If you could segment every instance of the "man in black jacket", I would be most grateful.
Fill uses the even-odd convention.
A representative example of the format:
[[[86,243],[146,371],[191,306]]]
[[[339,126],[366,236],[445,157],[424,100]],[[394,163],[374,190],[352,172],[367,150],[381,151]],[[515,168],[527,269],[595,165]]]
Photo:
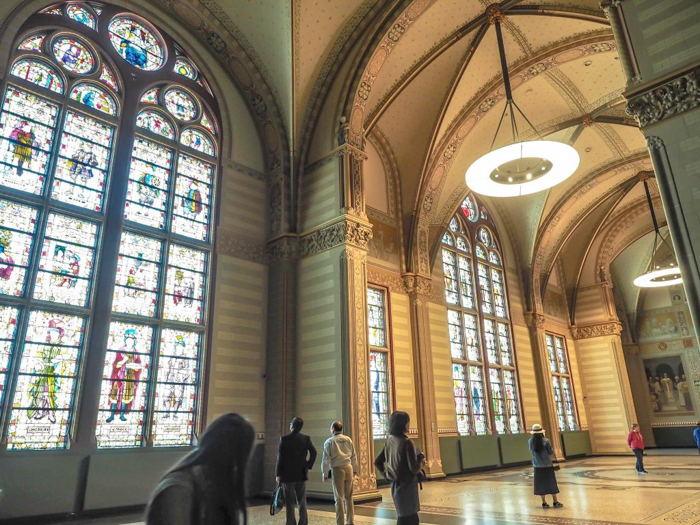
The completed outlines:
[[[300,433],[304,423],[302,419],[295,417],[290,424],[290,433],[280,438],[276,470],[276,482],[282,484],[284,490],[286,510],[286,525],[297,525],[295,517],[295,501],[299,508],[299,520],[298,525],[308,525],[308,519],[306,500],[306,482],[308,478],[308,471],[312,469],[316,458],[317,452],[312,443],[310,437]]]

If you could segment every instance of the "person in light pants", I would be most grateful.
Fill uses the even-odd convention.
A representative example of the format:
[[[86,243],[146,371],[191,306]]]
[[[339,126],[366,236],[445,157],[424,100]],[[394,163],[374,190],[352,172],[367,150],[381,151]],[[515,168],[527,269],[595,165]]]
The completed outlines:
[[[322,474],[324,482],[332,478],[337,525],[350,525],[354,523],[353,483],[359,469],[353,442],[348,436],[343,435],[343,424],[339,421],[334,421],[330,427],[331,437],[326,440],[324,444],[321,464]]]

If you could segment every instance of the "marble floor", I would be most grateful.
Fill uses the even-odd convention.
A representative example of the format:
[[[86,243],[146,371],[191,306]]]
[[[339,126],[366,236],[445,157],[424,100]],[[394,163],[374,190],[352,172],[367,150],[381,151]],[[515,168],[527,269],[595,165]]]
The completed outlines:
[[[649,475],[638,476],[634,469],[634,457],[599,457],[565,462],[557,475],[564,507],[559,509],[541,509],[539,497],[532,496],[532,468],[517,468],[449,478],[424,484],[424,490],[420,493],[422,509],[420,523],[436,525],[534,523],[580,525],[610,525],[640,523],[656,525],[700,524],[700,458],[694,450],[694,454],[666,455],[651,454],[644,459]],[[372,523],[380,525],[395,523],[395,514],[388,489],[382,488],[383,501],[356,506],[356,524]],[[312,502],[310,506],[310,524],[331,525],[335,523],[332,505]],[[284,515],[269,517],[267,504],[250,507],[250,525],[284,524]],[[123,516],[106,519],[74,522],[83,525],[141,525],[140,516]]]

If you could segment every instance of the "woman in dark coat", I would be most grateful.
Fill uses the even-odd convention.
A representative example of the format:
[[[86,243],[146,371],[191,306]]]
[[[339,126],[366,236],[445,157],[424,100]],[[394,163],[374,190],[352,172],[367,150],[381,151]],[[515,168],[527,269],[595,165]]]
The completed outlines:
[[[161,480],[152,497],[146,512],[146,525],[238,525],[247,523],[245,484],[246,467],[254,441],[254,429],[241,415],[230,413],[220,417],[210,424],[200,438],[198,446],[170,470]]]
[[[425,465],[425,458],[422,453],[417,454],[415,446],[407,436],[410,420],[409,415],[405,412],[398,411],[391,414],[389,422],[389,436],[384,448],[375,461],[375,467],[391,482],[392,496],[398,517],[397,525],[413,525],[419,523],[418,513],[420,509],[420,505],[418,493],[418,475]]]
[[[558,501],[557,495],[559,491],[556,479],[553,463],[551,457],[553,450],[551,443],[544,435],[545,431],[539,424],[533,424],[531,432],[532,436],[528,442],[529,448],[532,454],[532,461],[534,469],[534,494],[540,496],[542,500],[542,507],[546,509],[550,507],[546,500],[546,495],[551,494],[553,498],[553,506],[556,508],[563,507],[562,503]]]

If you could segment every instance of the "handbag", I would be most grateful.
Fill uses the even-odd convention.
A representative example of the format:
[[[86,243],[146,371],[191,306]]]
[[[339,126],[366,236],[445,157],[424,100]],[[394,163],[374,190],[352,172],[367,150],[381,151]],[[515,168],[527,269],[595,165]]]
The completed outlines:
[[[278,483],[272,495],[270,505],[270,515],[274,516],[276,514],[280,512],[285,505],[283,487]]]

